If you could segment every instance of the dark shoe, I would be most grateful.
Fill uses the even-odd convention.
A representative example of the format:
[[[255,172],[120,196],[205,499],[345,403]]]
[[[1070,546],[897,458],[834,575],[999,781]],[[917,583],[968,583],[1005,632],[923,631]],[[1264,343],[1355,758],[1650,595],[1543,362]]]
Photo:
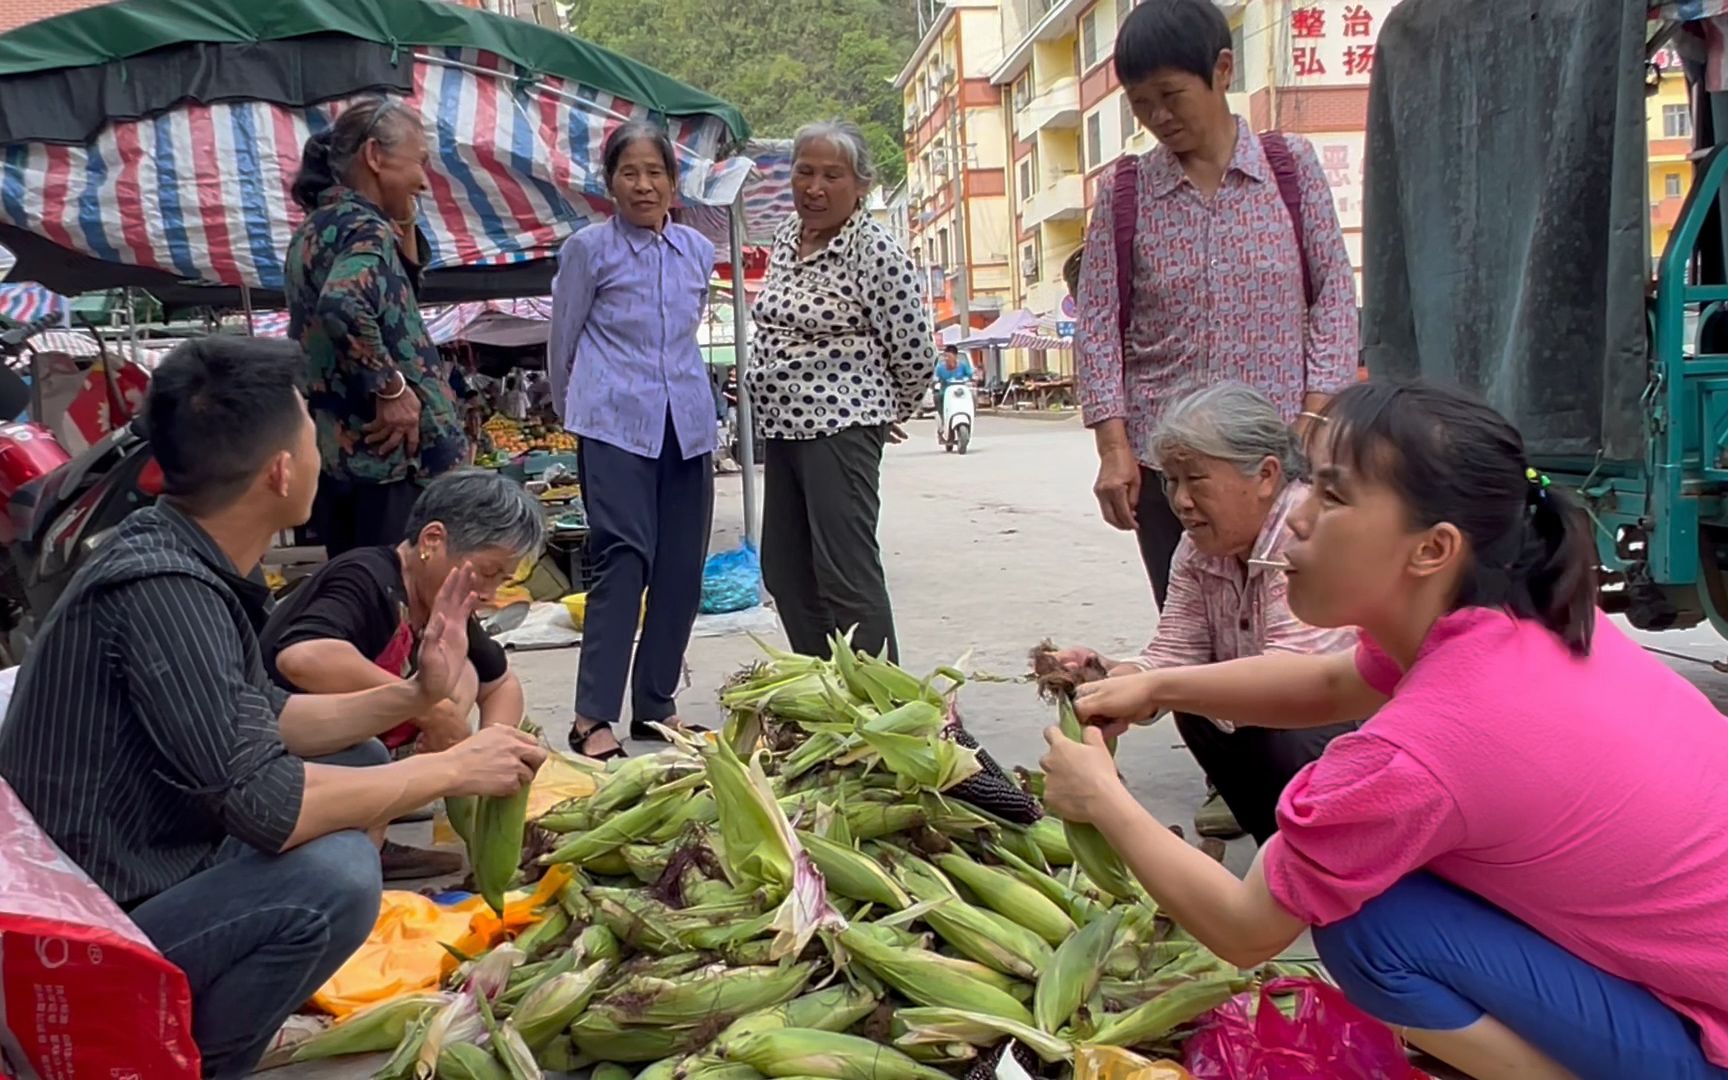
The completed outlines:
[[[1245,835],[1245,831],[1239,824],[1226,803],[1214,791],[1196,814],[1194,821],[1196,831],[1200,836],[1231,840]]]
[[[628,756],[622,744],[618,742],[610,724],[578,717],[572,726],[569,742],[572,751],[593,760],[604,762],[614,758]]]
[[[380,858],[383,880],[394,881],[441,877],[459,874],[464,866],[464,858],[458,853],[417,848],[386,840],[380,851]]]
[[[434,813],[433,807],[429,805],[416,810],[411,811],[393,819],[391,824],[418,823],[432,820]]]
[[[664,720],[656,721],[633,721],[630,728],[630,735],[633,740],[649,742],[668,742],[667,738],[652,725],[656,724],[688,734],[701,734],[711,730],[701,725],[680,722],[675,716]]]

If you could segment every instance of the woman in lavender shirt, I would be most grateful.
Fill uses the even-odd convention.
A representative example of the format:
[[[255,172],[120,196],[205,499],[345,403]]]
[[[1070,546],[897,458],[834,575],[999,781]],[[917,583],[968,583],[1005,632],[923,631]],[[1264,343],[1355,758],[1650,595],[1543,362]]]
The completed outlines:
[[[716,439],[712,391],[696,338],[714,258],[713,245],[698,232],[668,220],[677,172],[674,147],[663,129],[637,120],[620,127],[605,143],[604,168],[617,216],[575,233],[560,250],[548,366],[554,395],[567,429],[581,437],[580,475],[597,575],[587,606],[570,744],[577,752],[604,759],[624,753],[612,726],[620,719],[629,680],[633,739],[659,738],[649,723],[678,726],[675,694],[698,606],[713,506],[712,455]],[[644,590],[648,601],[639,644],[631,657]]]

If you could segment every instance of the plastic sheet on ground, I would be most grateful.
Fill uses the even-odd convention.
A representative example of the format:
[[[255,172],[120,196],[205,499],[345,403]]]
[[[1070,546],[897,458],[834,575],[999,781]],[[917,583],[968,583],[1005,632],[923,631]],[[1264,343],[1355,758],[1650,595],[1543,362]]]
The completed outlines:
[[[523,623],[515,629],[498,633],[493,639],[507,648],[526,649],[543,649],[577,646],[582,641],[582,634],[561,602],[535,603]],[[692,634],[696,638],[731,636],[745,633],[774,634],[779,630],[779,620],[773,610],[763,605],[741,611],[698,616]]]
[[[315,1005],[340,1018],[367,1005],[433,987],[453,963],[445,944],[472,956],[531,923],[535,909],[551,901],[570,873],[567,868],[553,867],[530,893],[512,894],[501,921],[476,895],[443,905],[420,894],[394,890],[385,892],[378,920],[367,942],[314,996]],[[526,812],[530,821],[567,799],[589,797],[597,786],[592,773],[556,754],[549,757],[534,779]],[[440,816],[440,829],[434,837],[442,843],[455,839]]]
[[[473,957],[533,923],[535,910],[555,900],[557,891],[569,878],[569,868],[555,866],[544,875],[533,892],[510,893],[502,920],[476,895],[445,906],[419,894],[394,890],[385,892],[377,924],[368,940],[313,997],[313,1004],[340,1019],[369,1005],[434,987],[456,964],[445,945]]]

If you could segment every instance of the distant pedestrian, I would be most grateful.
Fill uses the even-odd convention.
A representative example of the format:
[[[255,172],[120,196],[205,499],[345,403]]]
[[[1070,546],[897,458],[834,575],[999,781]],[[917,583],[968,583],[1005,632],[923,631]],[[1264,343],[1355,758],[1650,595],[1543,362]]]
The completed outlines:
[[[1160,145],[1140,158],[1128,158],[1102,184],[1088,231],[1078,285],[1077,382],[1085,424],[1094,430],[1101,464],[1095,488],[1106,522],[1135,532],[1156,599],[1162,606],[1181,527],[1170,509],[1150,446],[1162,412],[1187,392],[1232,379],[1263,390],[1300,434],[1332,394],[1355,381],[1358,353],[1354,277],[1326,177],[1312,147],[1305,139],[1275,134],[1256,137],[1247,122],[1231,113],[1227,95],[1237,63],[1225,14],[1212,0],[1147,0],[1133,9],[1119,35],[1113,64],[1137,120],[1153,133]],[[1117,215],[1125,202],[1136,207],[1132,227],[1118,235]],[[1119,265],[1119,243],[1133,253],[1130,266]]]
[[[678,174],[674,146],[662,127],[636,120],[617,128],[605,145],[602,162],[617,214],[610,222],[579,231],[563,244],[553,288],[554,312],[548,361],[555,405],[569,430],[580,436],[580,475],[597,578],[590,592],[583,627],[571,744],[577,752],[602,759],[624,753],[612,726],[620,719],[629,682],[633,739],[662,739],[651,723],[680,727],[675,699],[688,642],[698,611],[714,498],[712,457],[717,435],[713,387],[695,335],[705,307],[715,248],[701,233],[668,219]]]
[[[332,558],[361,546],[394,546],[404,540],[408,518],[425,482],[467,462],[472,451],[446,368],[420,317],[417,295],[420,256],[415,225],[417,197],[426,189],[427,140],[419,115],[405,103],[377,97],[350,105],[331,128],[307,139],[292,196],[309,213],[290,242],[286,258],[289,334],[309,355],[309,397],[324,467],[313,521]]]
[[[879,476],[884,445],[906,438],[900,424],[911,418],[929,384],[934,360],[931,324],[911,259],[863,206],[876,174],[863,134],[850,122],[808,124],[795,136],[792,184],[797,216],[780,230],[773,245],[768,277],[754,308],[754,361],[745,376],[766,445],[762,564],[765,585],[775,600],[794,651],[825,654],[828,635],[856,627],[853,643],[860,649],[897,655],[891,607],[878,544]]]

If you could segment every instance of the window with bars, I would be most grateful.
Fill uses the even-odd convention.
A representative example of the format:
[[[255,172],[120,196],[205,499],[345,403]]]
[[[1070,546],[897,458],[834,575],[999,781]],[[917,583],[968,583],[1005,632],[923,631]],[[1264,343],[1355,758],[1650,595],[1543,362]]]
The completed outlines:
[[[1094,8],[1081,19],[1080,46],[1082,73],[1088,71],[1101,60],[1097,13]]]
[[[1037,190],[1037,172],[1035,162],[1031,156],[1022,160],[1018,165],[1019,187],[1019,197],[1023,200],[1031,197]]]
[[[1092,170],[1103,164],[1103,154],[1101,113],[1093,112],[1086,119],[1086,140],[1085,149],[1087,170]]]
[[[1676,173],[1669,173],[1664,176],[1664,192],[1666,198],[1674,199],[1682,197],[1682,177]]]

